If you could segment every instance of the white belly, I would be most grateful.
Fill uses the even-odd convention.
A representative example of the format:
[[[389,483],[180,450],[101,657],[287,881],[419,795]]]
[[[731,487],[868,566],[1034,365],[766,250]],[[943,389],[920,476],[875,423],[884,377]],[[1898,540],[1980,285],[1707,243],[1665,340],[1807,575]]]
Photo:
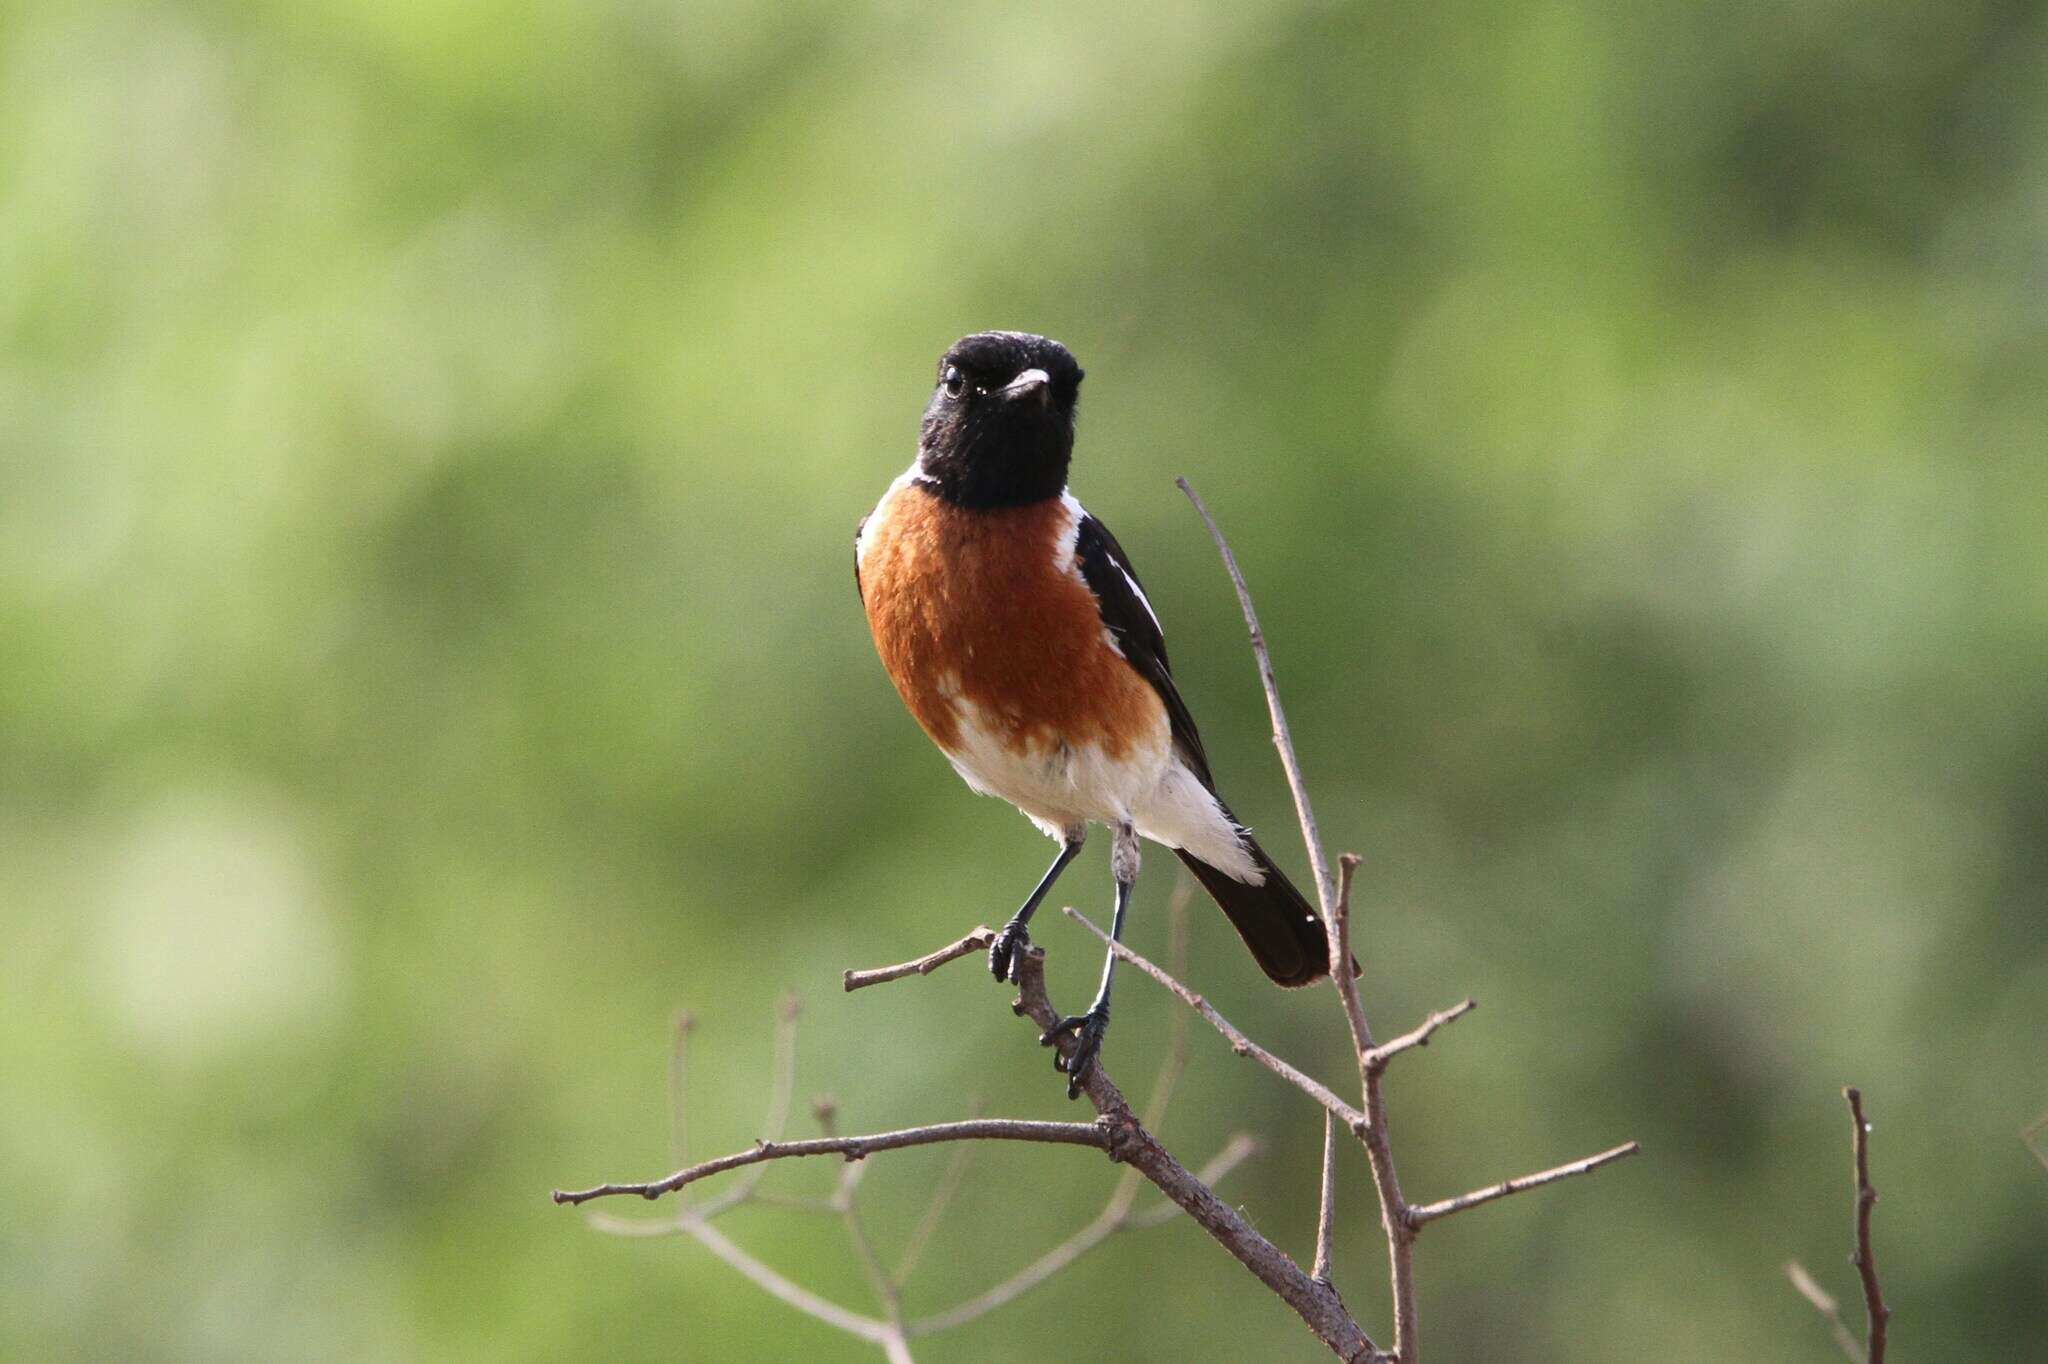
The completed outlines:
[[[1174,756],[1163,716],[1157,733],[1116,758],[1094,744],[1035,743],[1018,751],[963,698],[954,698],[960,715],[959,742],[946,756],[971,788],[1013,803],[1051,837],[1061,839],[1094,822],[1113,827],[1129,822],[1144,836],[1169,848],[1183,848],[1238,880],[1258,884],[1264,877],[1243,846],[1242,832],[1198,779]]]
[[[997,796],[1015,805],[1050,835],[1057,838],[1092,821],[1110,825],[1132,821],[1135,811],[1158,789],[1171,759],[1169,735],[1162,715],[1157,731],[1115,757],[1095,743],[1034,742],[1016,749],[999,725],[988,723],[970,700],[954,698],[960,720],[958,742],[946,754],[963,779],[976,791]]]

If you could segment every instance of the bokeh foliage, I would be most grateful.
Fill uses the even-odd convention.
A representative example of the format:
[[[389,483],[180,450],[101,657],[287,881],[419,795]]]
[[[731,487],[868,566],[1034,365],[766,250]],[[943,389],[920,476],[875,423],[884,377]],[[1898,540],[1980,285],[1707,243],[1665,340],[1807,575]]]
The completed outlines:
[[[2015,1135],[2048,1101],[2048,24],[2039,3],[1487,4],[832,5],[570,0],[53,1],[0,7],[0,1283],[0,1352],[14,1358],[728,1360],[860,1357],[682,1244],[610,1241],[544,1199],[553,1184],[662,1171],[665,1022],[678,1001],[700,1014],[698,1137],[720,1147],[753,1137],[777,992],[808,996],[803,1076],[859,1128],[994,1110],[1069,1113],[1045,1060],[974,971],[843,998],[837,970],[909,956],[1010,908],[1049,851],[1019,818],[962,790],[889,693],[852,597],[850,528],[907,458],[934,355],[959,332],[999,324],[1059,335],[1090,369],[1075,486],[1139,560],[1232,801],[1300,868],[1235,604],[1171,476],[1188,474],[1226,522],[1258,593],[1329,837],[1362,853],[1369,1004],[1385,1029],[1471,992],[1485,1007],[1398,1073],[1390,1091],[1411,1194],[1429,1198],[1636,1136],[1647,1153],[1622,1168],[1435,1227],[1419,1250],[1426,1345],[1438,1360],[1830,1359],[1831,1343],[1777,1269],[1794,1255],[1849,1289],[1845,1080],[1869,1094],[1895,1351],[1916,1360],[2020,1359],[2048,1333],[2048,1178]],[[1031,1300],[922,1350],[929,1359],[1315,1359],[1309,1337],[1191,1227],[1121,1238]],[[980,1288],[1093,1213],[1114,1172],[1070,1151],[993,1152],[915,1288],[919,1311]],[[1203,1039],[1168,1135],[1192,1162],[1247,1125],[1271,1145],[1226,1191],[1305,1256],[1319,1131],[1305,1103]],[[1345,1069],[1330,1000],[1268,991],[1214,916],[1197,919],[1193,975],[1231,1017],[1326,1075]],[[734,1234],[825,1292],[861,1301],[855,1262],[811,1223],[760,1210]],[[1373,1328],[1385,1314],[1363,1163],[1346,1187],[1340,1285]],[[903,1235],[944,1155],[904,1154],[870,1174],[878,1237]],[[1166,1004],[1132,980],[1108,1062],[1135,1081],[1157,1056]],[[1092,943],[1049,919],[1054,989],[1078,1003],[1094,975]],[[1133,939],[1156,948],[1171,860],[1152,857]],[[1068,899],[1107,901],[1101,847],[1069,873]]]

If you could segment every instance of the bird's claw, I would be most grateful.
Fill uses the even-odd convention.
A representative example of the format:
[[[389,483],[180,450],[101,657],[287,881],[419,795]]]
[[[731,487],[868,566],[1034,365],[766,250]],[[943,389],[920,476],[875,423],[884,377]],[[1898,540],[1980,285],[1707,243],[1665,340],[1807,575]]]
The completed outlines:
[[[1071,1034],[1075,1040],[1072,1049],[1064,1054],[1056,1053],[1053,1062],[1055,1070],[1068,1076],[1068,1096],[1070,1100],[1078,1097],[1080,1087],[1090,1076],[1095,1068],[1109,1024],[1109,1013],[1107,1007],[1098,1005],[1084,1014],[1063,1017],[1039,1038],[1042,1045],[1055,1047],[1061,1036]]]
[[[1030,943],[1025,925],[1013,918],[996,934],[989,947],[989,963],[992,974],[999,984],[1016,980],[1016,969]]]

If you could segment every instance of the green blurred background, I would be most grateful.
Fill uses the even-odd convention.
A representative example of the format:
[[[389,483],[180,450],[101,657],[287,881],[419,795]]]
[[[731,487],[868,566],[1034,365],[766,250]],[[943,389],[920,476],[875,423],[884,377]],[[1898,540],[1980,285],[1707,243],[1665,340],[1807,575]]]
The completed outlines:
[[[1075,1117],[1045,1059],[978,967],[845,997],[838,971],[909,957],[1013,908],[1051,848],[1007,807],[968,795],[902,711],[873,657],[851,582],[851,528],[909,458],[935,355],[962,331],[1010,325],[1061,337],[1090,370],[1075,486],[1143,568],[1226,791],[1306,878],[1235,602],[1173,475],[1205,492],[1251,574],[1328,838],[1361,853],[1368,1005],[1387,1031],[1470,992],[1484,1008],[1394,1075],[1390,1095],[1410,1194],[1431,1198],[1639,1137],[1636,1162],[1432,1228],[1418,1252],[1425,1342],[1435,1360],[1833,1359],[1825,1329],[1780,1274],[1792,1256],[1850,1293],[1846,1081],[1868,1091],[1898,1359],[2035,1358],[2048,1331],[2048,1175],[2017,1138],[2048,1097],[2048,13],[2027,3],[966,5],[351,0],[99,3],[0,10],[0,1353],[14,1359],[463,1360],[874,1358],[749,1287],[690,1243],[601,1237],[548,1189],[669,1168],[663,1077],[672,1009],[698,1013],[695,1140],[708,1153],[757,1136],[775,998],[805,996],[800,1092],[833,1092],[858,1130],[992,1111]],[[1189,1223],[1122,1237],[1026,1301],[919,1348],[925,1359],[1318,1359],[1302,1328]],[[908,1298],[935,1311],[1009,1273],[1095,1213],[1115,1172],[1070,1150],[988,1151]],[[1165,1137],[1192,1162],[1248,1127],[1268,1146],[1224,1191],[1298,1256],[1312,1241],[1317,1115],[1203,1033]],[[1330,996],[1272,992],[1204,908],[1189,972],[1231,1018],[1325,1077],[1347,1070]],[[866,1310],[863,1277],[835,1225],[746,1208],[729,1233],[809,1285]],[[1382,1260],[1362,1160],[1346,1159],[1338,1284],[1371,1330],[1385,1330]],[[901,1244],[944,1153],[878,1161],[864,1186],[877,1239]],[[1165,998],[1127,981],[1107,1064],[1138,1090],[1169,1034]],[[1057,1000],[1078,1005],[1096,973],[1095,944],[1056,915],[1041,921]],[[1151,857],[1132,941],[1160,953],[1173,862]],[[1109,883],[1098,838],[1061,893],[1100,911]],[[816,1192],[830,1172],[780,1169],[769,1187]]]

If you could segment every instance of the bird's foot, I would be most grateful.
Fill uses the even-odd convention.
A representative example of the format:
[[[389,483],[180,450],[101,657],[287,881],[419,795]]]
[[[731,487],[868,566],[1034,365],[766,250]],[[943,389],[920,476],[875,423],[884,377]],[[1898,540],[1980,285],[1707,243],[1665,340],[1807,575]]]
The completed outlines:
[[[1072,1034],[1076,1042],[1069,1053],[1054,1055],[1054,1069],[1068,1076],[1068,1098],[1074,1099],[1095,1068],[1109,1024],[1109,1011],[1106,1004],[1098,1003],[1086,1013],[1063,1018],[1040,1037],[1041,1045],[1054,1046],[1062,1035]]]
[[[1031,944],[1025,924],[1013,917],[996,934],[989,948],[989,963],[992,974],[999,984],[1016,980],[1016,967]]]

